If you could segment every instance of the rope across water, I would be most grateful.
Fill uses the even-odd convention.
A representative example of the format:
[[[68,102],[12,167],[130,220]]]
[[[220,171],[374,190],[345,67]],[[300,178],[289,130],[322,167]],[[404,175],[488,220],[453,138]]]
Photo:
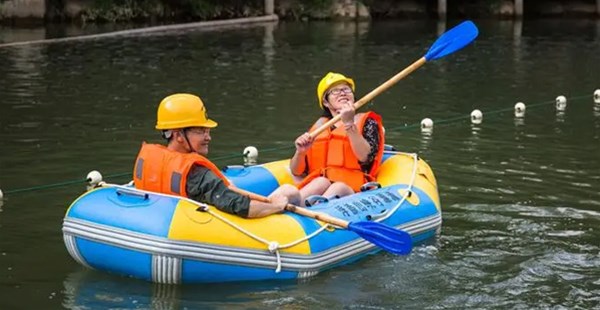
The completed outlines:
[[[3,194],[8,195],[43,190],[78,184],[82,184],[88,181],[85,179],[75,179],[60,182],[6,190]],[[436,125],[447,125],[465,121],[470,119],[470,114],[464,114],[449,118],[436,120]],[[386,128],[386,131],[407,131],[421,128],[420,122],[408,125],[398,126]],[[211,158],[212,161],[217,162],[231,159],[240,158],[240,153],[232,153]],[[267,153],[293,149],[293,145],[284,146],[261,149],[261,153]],[[495,116],[511,111],[513,111],[513,107],[487,111],[486,112],[486,117]],[[109,174],[105,176],[106,179],[131,178],[131,172],[125,172],[123,173],[119,173]],[[550,100],[526,105],[530,109],[555,104],[555,100]],[[591,95],[577,95],[579,96],[568,97],[570,102],[582,100],[586,99],[590,99]],[[0,200],[2,197],[2,191],[0,191]]]

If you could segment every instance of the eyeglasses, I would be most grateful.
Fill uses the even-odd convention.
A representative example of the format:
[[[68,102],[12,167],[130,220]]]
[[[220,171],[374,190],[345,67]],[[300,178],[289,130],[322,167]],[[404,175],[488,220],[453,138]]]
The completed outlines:
[[[336,96],[342,94],[340,93],[348,94],[352,93],[352,89],[349,87],[343,87],[341,88],[331,89],[328,93]]]

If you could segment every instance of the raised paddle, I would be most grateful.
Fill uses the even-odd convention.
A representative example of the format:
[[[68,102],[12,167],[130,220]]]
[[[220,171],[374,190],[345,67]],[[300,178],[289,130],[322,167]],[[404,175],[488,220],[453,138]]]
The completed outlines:
[[[368,102],[426,63],[426,62],[438,59],[459,50],[473,41],[478,36],[478,29],[472,21],[465,21],[444,33],[436,40],[425,55],[415,62],[388,80],[354,103],[354,110],[356,110]],[[342,115],[338,114],[330,120],[311,132],[310,135],[313,138],[323,131],[329,128],[340,120]]]
[[[392,227],[379,222],[370,222],[366,221],[350,222],[322,213],[313,211],[290,204],[284,208],[288,211],[296,213],[300,215],[309,217],[320,221],[338,226],[348,230],[354,232],[364,239],[393,254],[402,255],[410,253],[412,249],[412,240],[410,234],[404,231]],[[252,199],[264,202],[270,202],[269,198],[231,186],[231,189]]]

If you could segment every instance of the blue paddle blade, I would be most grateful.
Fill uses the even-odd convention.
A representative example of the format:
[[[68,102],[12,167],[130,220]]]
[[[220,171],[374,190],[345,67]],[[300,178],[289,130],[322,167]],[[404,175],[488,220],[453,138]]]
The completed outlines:
[[[478,29],[474,23],[470,21],[465,21],[444,33],[438,38],[430,48],[424,57],[428,61],[435,60],[445,56],[461,49],[473,41],[477,37],[479,32]]]
[[[402,255],[410,253],[412,249],[412,240],[410,234],[406,232],[378,222],[372,222],[363,221],[359,222],[351,222],[348,226],[348,230],[355,232],[361,237],[366,240],[393,254]]]

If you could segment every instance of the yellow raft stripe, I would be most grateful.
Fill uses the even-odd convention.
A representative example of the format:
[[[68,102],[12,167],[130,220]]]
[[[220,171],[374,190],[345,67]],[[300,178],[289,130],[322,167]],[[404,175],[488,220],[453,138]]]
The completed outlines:
[[[303,178],[295,178],[291,173],[289,169],[289,164],[290,160],[288,159],[286,160],[282,160],[268,163],[261,165],[266,169],[274,176],[280,185],[285,184],[291,184],[293,185],[299,183]]]
[[[169,239],[189,241],[244,248],[266,250],[269,246],[254,239],[208,213],[196,211],[197,206],[185,201],[180,201],[176,208],[169,232]],[[217,212],[229,221],[268,241],[275,241],[282,245],[293,242],[305,237],[305,233],[301,225],[291,216],[284,214],[280,214],[258,219],[245,219],[222,212],[213,207],[212,212]],[[412,154],[399,153],[388,158],[380,168],[377,180],[383,187],[399,184],[408,184],[411,180],[414,162]],[[440,210],[440,204],[437,183],[429,165],[420,158],[417,163],[417,173],[413,186],[418,188],[427,194],[433,201],[437,209]],[[282,160],[262,165],[277,179],[279,184],[295,184],[294,179],[288,168],[290,160]],[[297,245],[283,250],[284,252],[300,254],[311,254],[309,243],[305,241]],[[414,205],[421,201],[414,195],[407,200]]]
[[[197,206],[182,200],[177,205],[172,219],[168,237],[175,240],[191,241],[226,246],[254,249],[267,250],[268,245],[258,241],[245,234],[221,220],[206,212],[196,211]],[[229,221],[239,226],[257,236],[268,241],[275,241],[282,245],[293,242],[305,237],[304,229],[293,217],[283,214],[279,214],[257,219],[245,219],[219,211],[215,207],[211,207],[211,212],[215,212]],[[297,245],[281,250],[282,252],[300,254],[311,254],[310,247],[308,241],[303,241]]]

